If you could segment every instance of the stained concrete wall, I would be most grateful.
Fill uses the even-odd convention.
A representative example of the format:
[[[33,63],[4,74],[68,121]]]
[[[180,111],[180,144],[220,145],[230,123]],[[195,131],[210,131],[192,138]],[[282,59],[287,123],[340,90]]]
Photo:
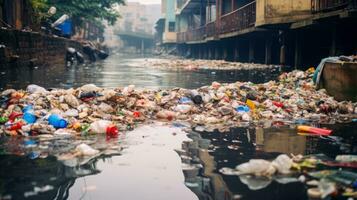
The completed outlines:
[[[311,16],[311,0],[256,0],[256,26],[262,26],[272,24],[277,24],[288,23],[307,18]]]
[[[27,32],[16,30],[8,30],[0,29],[0,45],[4,45],[0,49],[0,68],[3,67],[9,66],[13,64],[24,66],[29,65],[65,65],[66,59],[66,52],[68,47],[73,47],[82,53],[82,45],[79,43],[68,39],[50,36],[32,32]]]

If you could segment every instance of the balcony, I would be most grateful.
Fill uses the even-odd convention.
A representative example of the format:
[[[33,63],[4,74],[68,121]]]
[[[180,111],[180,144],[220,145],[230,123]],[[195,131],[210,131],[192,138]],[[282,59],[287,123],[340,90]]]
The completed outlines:
[[[256,2],[254,1],[234,11],[221,16],[220,33],[221,34],[223,34],[235,32],[243,30],[247,28],[253,27],[255,25],[256,17]]]
[[[213,22],[208,22],[210,23],[206,24],[206,36],[211,38],[216,36],[216,24],[213,20]]]
[[[348,8],[357,8],[357,0],[311,0],[311,5],[312,13],[325,12],[336,10],[338,10]]]
[[[185,43],[186,41],[186,32],[178,32],[177,35],[177,42],[180,43]]]
[[[201,27],[187,31],[186,36],[187,41],[201,41],[205,39],[206,32],[206,28],[205,26],[201,26]]]

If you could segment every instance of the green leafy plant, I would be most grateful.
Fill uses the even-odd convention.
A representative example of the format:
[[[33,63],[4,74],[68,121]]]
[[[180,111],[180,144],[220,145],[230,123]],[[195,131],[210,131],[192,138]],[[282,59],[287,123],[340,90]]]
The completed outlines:
[[[57,14],[53,17],[57,18],[64,14],[68,14],[76,25],[81,25],[85,21],[89,21],[95,24],[101,24],[101,21],[106,20],[109,24],[113,25],[116,21],[119,16],[119,14],[115,8],[116,6],[125,4],[124,0],[31,0],[32,6],[36,13],[39,13],[40,18],[47,16],[47,11],[49,7],[53,6],[57,8]]]

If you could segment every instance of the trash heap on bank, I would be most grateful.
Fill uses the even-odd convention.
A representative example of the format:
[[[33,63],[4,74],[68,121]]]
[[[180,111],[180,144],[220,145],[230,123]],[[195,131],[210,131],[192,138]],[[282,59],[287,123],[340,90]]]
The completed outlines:
[[[282,67],[279,65],[271,65],[252,63],[231,62],[222,60],[201,60],[199,59],[195,60],[183,59],[173,58],[171,59],[147,60],[146,65],[152,67],[163,69],[179,70],[183,69],[184,70],[197,70],[201,69],[220,70],[253,70],[274,69],[278,69]]]
[[[9,89],[2,92],[0,99],[0,119],[1,127],[0,132],[9,135],[18,135],[31,136],[41,134],[71,134],[75,135],[88,134],[106,134],[110,137],[115,137],[119,131],[131,130],[138,123],[147,122],[151,120],[172,121],[186,121],[193,126],[220,127],[232,127],[244,124],[253,124],[261,120],[288,121],[292,123],[299,120],[325,122],[333,120],[344,121],[350,121],[357,115],[357,104],[352,102],[337,102],[323,90],[316,90],[311,78],[315,70],[311,69],[305,72],[301,71],[294,71],[290,73],[284,73],[280,76],[278,81],[272,81],[262,84],[255,84],[248,82],[238,82],[230,84],[222,84],[214,81],[211,86],[206,86],[193,90],[178,88],[167,90],[136,90],[134,85],[123,88],[104,89],[91,84],[75,89],[53,89],[49,91],[39,86],[29,85],[25,91]]]
[[[249,82],[239,82],[228,84],[214,82],[210,85],[193,90],[178,88],[167,90],[156,90],[136,89],[133,85],[123,88],[100,88],[92,84],[85,85],[76,89],[54,89],[48,90],[36,85],[30,85],[24,90],[9,89],[1,92],[0,99],[0,135],[5,136],[39,136],[74,137],[74,141],[81,136],[94,135],[105,135],[109,138],[116,138],[120,132],[134,129],[138,124],[157,120],[166,122],[177,121],[184,122],[195,128],[199,127],[210,130],[217,128],[223,130],[231,127],[256,125],[261,121],[280,121],[285,123],[296,124],[316,122],[347,122],[356,121],[357,111],[357,102],[337,102],[322,89],[317,91],[312,80],[314,72],[313,68],[306,71],[296,71],[281,74],[277,81],[272,81],[262,84],[256,84]],[[309,197],[323,198],[339,191],[345,196],[353,197],[357,195],[355,191],[357,176],[354,172],[329,168],[316,170],[318,165],[356,168],[356,158],[351,155],[333,160],[300,156],[291,158],[286,155],[281,155],[272,161],[260,160],[253,160],[238,166],[234,169],[221,169],[222,174],[238,175],[242,182],[252,187],[251,181],[255,182],[256,177],[267,177],[267,186],[273,180],[284,182],[292,181],[291,175],[301,174],[296,180],[303,182],[309,187],[308,191]],[[68,153],[58,153],[57,158],[70,166],[74,166],[78,163],[72,160],[76,157],[96,157],[100,152],[86,143],[79,140],[74,149]],[[298,126],[298,131],[309,132],[310,134],[329,135],[332,131],[306,126]],[[25,147],[33,146],[36,142],[31,139],[25,141]],[[29,158],[34,159],[43,154],[31,152]],[[251,189],[260,189],[255,186]],[[288,177],[277,177],[281,175]]]

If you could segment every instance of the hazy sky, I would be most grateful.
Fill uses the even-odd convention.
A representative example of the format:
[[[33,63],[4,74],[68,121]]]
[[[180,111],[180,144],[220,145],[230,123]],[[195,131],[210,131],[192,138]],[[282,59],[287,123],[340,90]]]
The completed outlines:
[[[161,0],[126,0],[129,2],[139,2],[143,4],[160,4],[161,2]]]

